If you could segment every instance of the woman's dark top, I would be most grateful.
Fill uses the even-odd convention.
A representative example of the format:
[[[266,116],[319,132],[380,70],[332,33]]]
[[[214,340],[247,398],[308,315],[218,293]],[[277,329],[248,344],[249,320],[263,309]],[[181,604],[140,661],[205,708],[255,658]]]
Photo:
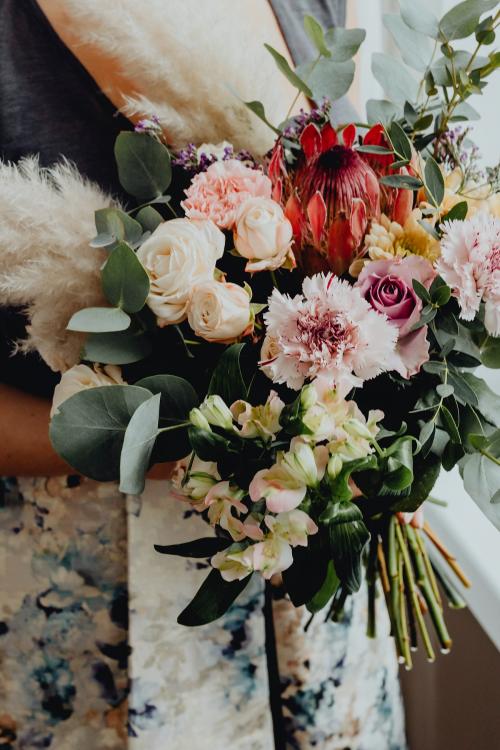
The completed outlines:
[[[114,141],[120,131],[131,127],[129,121],[116,112],[114,105],[100,92],[92,78],[57,36],[34,0],[0,0],[0,158],[5,161],[16,161],[29,154],[39,154],[41,166],[48,166],[65,157],[74,162],[81,173],[115,195],[121,194],[113,154]],[[50,370],[36,353],[11,356],[14,341],[24,337],[26,321],[21,311],[0,306],[0,380],[33,394],[49,397],[59,377]],[[314,55],[314,50],[303,30],[302,20],[305,13],[313,14],[324,26],[343,25],[345,21],[345,0],[272,0],[272,5],[294,60],[298,64]],[[336,107],[338,121],[350,119],[351,112],[347,103]]]

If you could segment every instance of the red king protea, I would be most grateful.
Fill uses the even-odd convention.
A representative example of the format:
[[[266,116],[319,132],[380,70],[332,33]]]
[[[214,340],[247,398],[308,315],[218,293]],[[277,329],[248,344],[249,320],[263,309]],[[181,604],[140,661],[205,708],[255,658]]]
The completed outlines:
[[[352,148],[356,135],[355,125],[348,125],[342,132],[342,143],[329,122],[320,129],[313,123],[309,123],[302,132],[299,139],[301,150],[296,162],[291,168],[285,163],[283,145],[279,140],[274,149],[269,167],[269,174],[274,186],[273,197],[284,204],[285,212],[293,227],[296,244],[298,262],[307,274],[330,270],[339,275],[347,270],[363,239],[369,221],[380,217],[380,191],[376,174],[366,161]]]

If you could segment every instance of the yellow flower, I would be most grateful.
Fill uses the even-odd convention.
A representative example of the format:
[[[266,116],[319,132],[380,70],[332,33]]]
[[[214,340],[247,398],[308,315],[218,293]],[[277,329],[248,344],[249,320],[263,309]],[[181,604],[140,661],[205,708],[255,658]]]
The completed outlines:
[[[418,223],[422,218],[422,212],[418,209],[414,209],[411,213],[403,226],[389,219],[386,215],[382,214],[380,223],[372,222],[369,233],[365,236],[364,247],[361,256],[351,264],[349,271],[352,276],[357,277],[366,261],[373,260],[390,259],[396,257],[405,257],[412,254],[422,256],[432,263],[439,257],[440,251],[439,242]]]

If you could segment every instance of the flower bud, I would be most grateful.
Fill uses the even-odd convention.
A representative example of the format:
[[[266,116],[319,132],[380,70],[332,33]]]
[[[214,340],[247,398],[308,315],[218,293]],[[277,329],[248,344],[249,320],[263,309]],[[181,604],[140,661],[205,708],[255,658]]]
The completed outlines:
[[[283,463],[291,474],[302,481],[308,486],[315,486],[318,481],[318,469],[313,450],[308,444],[299,442],[294,445],[293,450],[283,455]]]
[[[229,408],[219,395],[209,395],[203,402],[200,407],[201,414],[205,417],[209,424],[228,430],[233,430],[233,417]]]
[[[192,425],[196,427],[211,432],[210,424],[199,408],[193,408],[189,414],[189,420]]]
[[[350,419],[345,422],[343,426],[346,432],[353,437],[357,437],[365,439],[369,441],[373,440],[373,435],[367,426],[367,425],[356,419]]]
[[[317,400],[317,392],[313,384],[308,384],[301,389],[300,399],[301,407],[306,411],[316,404]]]
[[[342,469],[343,462],[339,455],[332,455],[328,462],[327,471],[328,477],[333,480],[338,476]]]

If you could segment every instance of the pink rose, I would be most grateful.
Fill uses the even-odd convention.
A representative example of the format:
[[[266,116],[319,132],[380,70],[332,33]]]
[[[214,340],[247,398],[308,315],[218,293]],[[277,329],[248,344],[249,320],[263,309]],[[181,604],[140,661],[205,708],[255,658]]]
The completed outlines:
[[[422,365],[429,357],[429,344],[427,340],[427,325],[414,331],[410,330],[420,318],[423,303],[414,291],[412,281],[417,280],[428,289],[435,275],[435,271],[427,260],[420,256],[412,255],[401,259],[373,261],[365,265],[355,285],[375,310],[386,315],[389,321],[398,328],[398,339],[396,349],[398,362],[395,368],[403,377],[408,378],[417,373]]]
[[[272,185],[270,179],[259,170],[248,167],[238,160],[233,159],[218,161],[209,166],[207,170],[196,175],[186,191],[186,198],[182,205],[187,217],[191,219],[211,219],[219,228],[230,229],[234,226],[236,215],[239,208],[248,198],[255,197],[271,198]]]

